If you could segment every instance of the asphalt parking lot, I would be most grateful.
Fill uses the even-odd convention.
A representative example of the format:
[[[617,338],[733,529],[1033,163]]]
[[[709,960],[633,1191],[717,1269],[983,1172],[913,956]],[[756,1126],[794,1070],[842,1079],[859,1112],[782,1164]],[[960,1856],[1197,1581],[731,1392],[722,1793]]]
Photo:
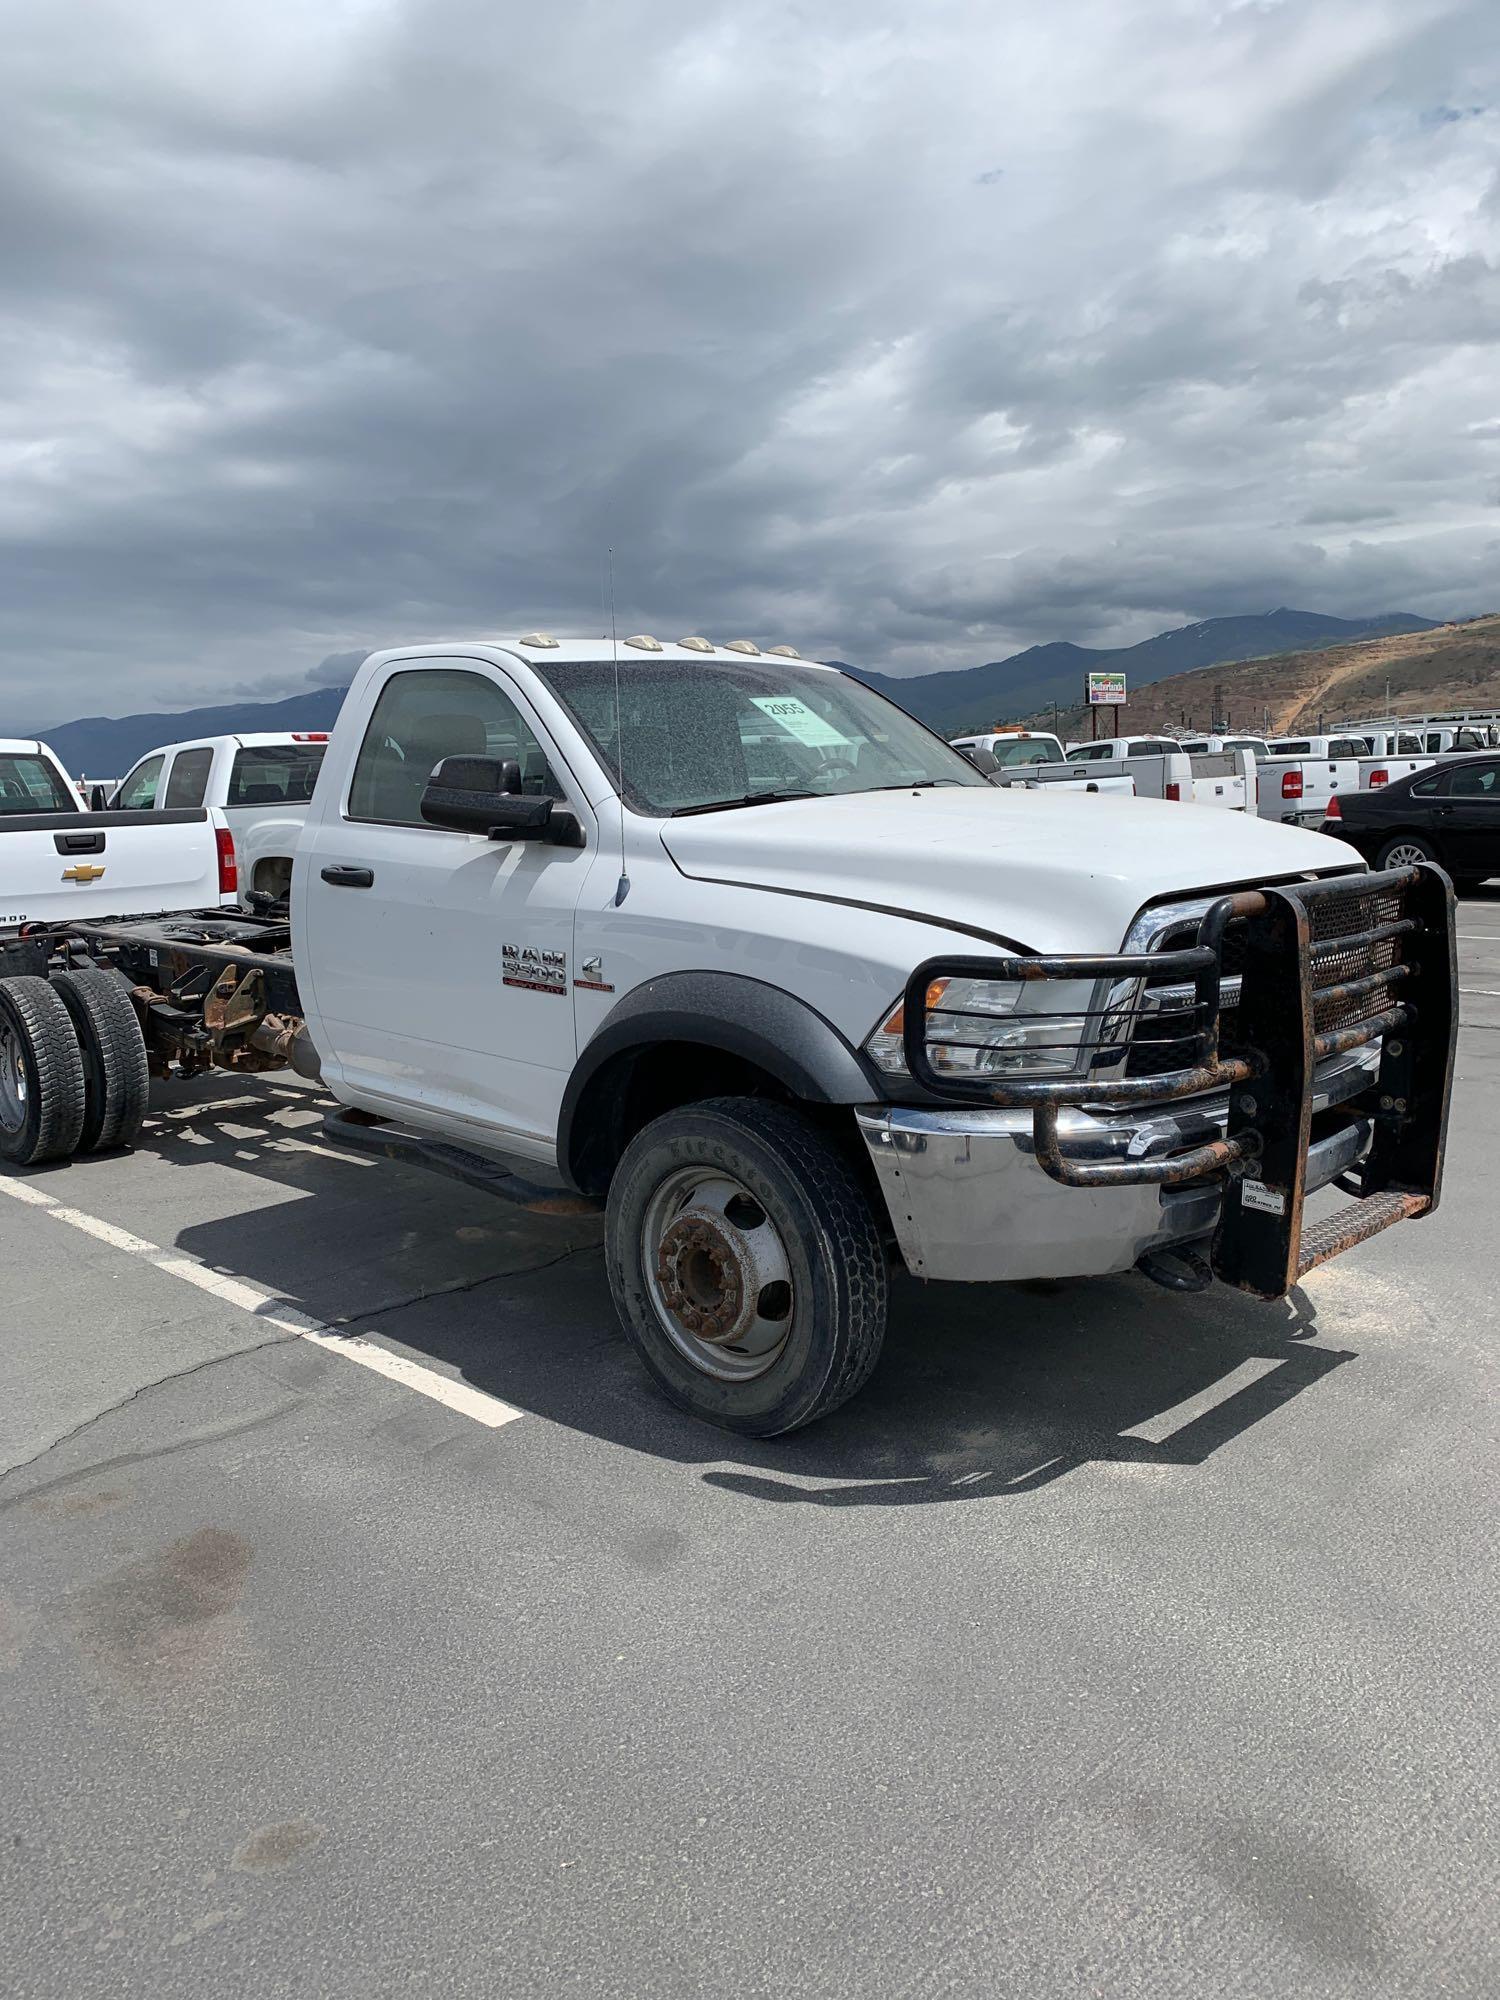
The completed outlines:
[[[1500,1988],[1493,1889],[1496,1742],[1494,1318],[1500,1107],[1500,885],[1459,905],[1464,1019],[1444,1206],[1321,1269],[1283,1306],[1161,1293],[1137,1277],[990,1291],[902,1286],[883,1363],[866,1394],[820,1426],[773,1445],[741,1444],[657,1400],[616,1330],[592,1219],[533,1221],[443,1180],[327,1150],[317,1093],[273,1078],[161,1086],[139,1151],[4,1180],[0,1200],[7,1393],[0,1404],[0,1941],[8,1993],[21,1997],[606,1994],[1490,1996]]]

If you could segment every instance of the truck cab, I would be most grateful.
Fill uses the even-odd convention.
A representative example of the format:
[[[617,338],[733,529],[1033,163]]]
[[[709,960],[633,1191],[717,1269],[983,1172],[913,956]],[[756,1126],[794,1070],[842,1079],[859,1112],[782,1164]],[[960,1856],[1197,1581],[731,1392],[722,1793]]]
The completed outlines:
[[[159,746],[137,761],[117,787],[113,801],[116,807],[141,812],[204,808],[211,813],[232,857],[235,893],[256,892],[273,901],[289,894],[292,861],[329,738],[327,730],[226,735]]]

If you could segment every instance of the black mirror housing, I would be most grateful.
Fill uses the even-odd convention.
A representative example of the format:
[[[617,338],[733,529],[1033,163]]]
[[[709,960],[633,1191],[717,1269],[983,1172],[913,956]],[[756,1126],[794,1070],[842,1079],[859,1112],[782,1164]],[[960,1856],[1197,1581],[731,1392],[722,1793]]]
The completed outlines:
[[[576,817],[548,796],[526,796],[521,793],[521,770],[518,761],[476,756],[457,756],[443,759],[432,772],[420,801],[420,815],[427,824],[485,836],[496,841],[539,839],[558,845],[583,845]]]

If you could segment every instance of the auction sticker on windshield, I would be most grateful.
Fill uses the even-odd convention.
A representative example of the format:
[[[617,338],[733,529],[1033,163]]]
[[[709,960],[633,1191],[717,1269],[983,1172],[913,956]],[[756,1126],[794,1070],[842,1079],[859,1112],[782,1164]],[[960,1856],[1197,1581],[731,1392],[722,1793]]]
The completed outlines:
[[[848,747],[850,739],[841,734],[834,726],[799,699],[791,696],[751,697],[754,705],[803,744],[815,748]]]

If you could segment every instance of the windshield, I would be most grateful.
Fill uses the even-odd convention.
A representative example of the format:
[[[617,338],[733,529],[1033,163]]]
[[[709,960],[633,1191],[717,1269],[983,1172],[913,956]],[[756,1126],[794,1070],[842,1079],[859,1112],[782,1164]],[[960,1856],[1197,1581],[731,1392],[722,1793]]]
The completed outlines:
[[[65,788],[61,779],[48,760],[36,755],[0,753],[0,815],[7,815],[57,811],[74,812],[79,810],[79,800]]]
[[[767,793],[818,796],[929,784],[986,787],[988,780],[949,745],[871,689],[836,671],[783,660],[749,659],[728,661],[620,661],[620,719],[624,737],[624,796],[637,810],[659,814],[732,803]],[[534,663],[536,670],[564,702],[613,776],[619,775],[614,664],[605,660]]]

